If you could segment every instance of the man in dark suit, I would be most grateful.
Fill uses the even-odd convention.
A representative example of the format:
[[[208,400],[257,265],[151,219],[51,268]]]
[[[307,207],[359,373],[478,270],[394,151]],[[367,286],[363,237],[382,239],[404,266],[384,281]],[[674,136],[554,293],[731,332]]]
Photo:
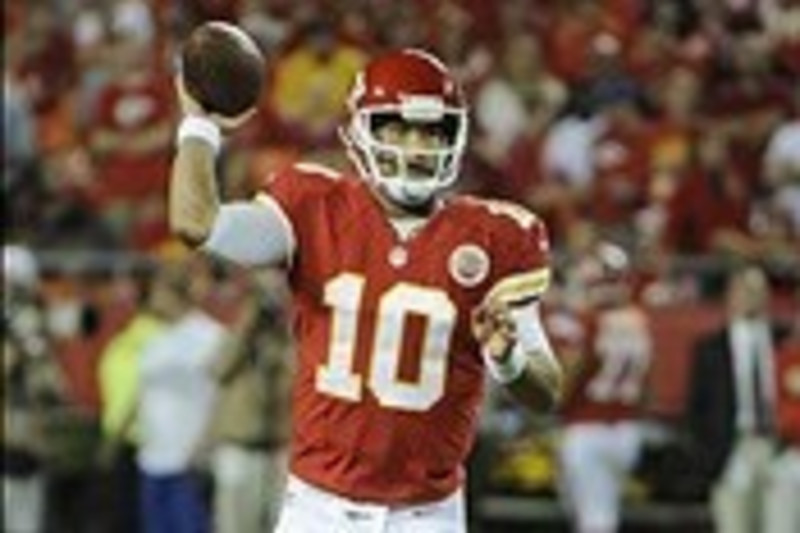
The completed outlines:
[[[763,531],[764,496],[776,450],[774,408],[776,387],[774,377],[774,349],[786,328],[774,323],[769,314],[769,286],[766,276],[760,269],[750,266],[733,272],[728,282],[726,295],[727,319],[721,328],[699,339],[695,347],[689,393],[688,424],[697,445],[698,460],[708,480],[712,483],[711,504],[714,522],[719,533],[754,533]]]

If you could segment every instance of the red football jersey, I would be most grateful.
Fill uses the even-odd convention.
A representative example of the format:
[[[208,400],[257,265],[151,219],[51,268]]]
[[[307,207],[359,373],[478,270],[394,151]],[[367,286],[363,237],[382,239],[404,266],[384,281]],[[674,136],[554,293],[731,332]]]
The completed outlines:
[[[776,359],[777,385],[777,413],[779,434],[795,446],[800,447],[800,342],[796,341],[785,344],[780,350],[779,355]]]
[[[611,422],[635,418],[640,415],[648,381],[652,358],[652,341],[646,314],[635,305],[622,308],[596,311],[582,320],[584,330],[576,338],[582,342],[582,348],[574,351],[581,358],[577,365],[578,371],[564,405],[563,413],[566,420],[572,422]]]
[[[517,205],[460,197],[448,200],[412,237],[401,239],[367,183],[355,177],[334,175],[330,170],[300,164],[272,177],[265,189],[284,211],[295,237],[296,249],[288,271],[295,304],[295,332],[298,342],[298,368],[293,391],[293,429],[291,447],[291,471],[302,479],[349,498],[387,504],[416,503],[436,500],[453,492],[462,481],[462,464],[471,446],[484,383],[484,365],[470,328],[470,313],[489,292],[513,302],[538,297],[549,282],[548,245],[544,227],[535,216]]]

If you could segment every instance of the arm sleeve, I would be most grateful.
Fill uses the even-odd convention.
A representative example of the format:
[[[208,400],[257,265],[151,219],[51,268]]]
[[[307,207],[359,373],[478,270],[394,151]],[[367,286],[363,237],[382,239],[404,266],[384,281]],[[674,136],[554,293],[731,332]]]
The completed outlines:
[[[526,353],[537,352],[549,357],[553,357],[553,351],[547,335],[543,326],[540,314],[540,301],[534,300],[513,308],[511,312],[511,316],[516,328],[518,341],[517,345],[515,349],[520,349]]]
[[[534,215],[515,207],[504,207],[502,212],[510,215],[498,229],[498,246],[496,254],[498,277],[490,288],[485,298],[489,300],[497,299],[515,307],[539,299],[549,286],[551,276],[549,242],[544,224]],[[510,218],[517,219],[515,224]]]
[[[511,309],[511,318],[514,323],[517,335],[517,341],[513,347],[510,358],[504,363],[500,364],[492,357],[484,353],[484,361],[489,372],[499,383],[508,384],[515,380],[523,373],[528,366],[529,358],[534,357],[553,366],[559,366],[555,359],[550,343],[543,328],[539,312],[539,301],[531,301]]]
[[[293,229],[281,207],[269,195],[260,194],[257,201],[228,203],[222,206],[214,222],[211,233],[203,246],[203,250],[244,266],[261,266],[274,265],[289,262],[295,251],[295,237]]]

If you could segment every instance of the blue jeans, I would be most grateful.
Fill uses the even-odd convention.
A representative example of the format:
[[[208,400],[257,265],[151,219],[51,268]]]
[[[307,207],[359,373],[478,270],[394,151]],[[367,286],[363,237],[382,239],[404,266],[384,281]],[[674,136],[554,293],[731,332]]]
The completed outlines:
[[[182,473],[170,475],[150,475],[143,472],[141,476],[141,518],[145,533],[206,533],[210,532],[209,516],[199,483],[196,477],[190,473]]]

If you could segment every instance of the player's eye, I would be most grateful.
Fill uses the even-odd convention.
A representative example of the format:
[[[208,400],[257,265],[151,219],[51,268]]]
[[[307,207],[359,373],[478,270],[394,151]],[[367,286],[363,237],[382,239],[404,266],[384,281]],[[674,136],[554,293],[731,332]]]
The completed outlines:
[[[399,114],[389,113],[376,114],[371,115],[370,128],[375,136],[385,142],[391,142],[398,141],[402,136],[405,129],[404,122]]]
[[[455,143],[458,131],[459,119],[458,115],[452,113],[448,113],[440,121],[426,125],[427,131],[429,135],[433,136],[442,141],[442,144],[451,144]]]

